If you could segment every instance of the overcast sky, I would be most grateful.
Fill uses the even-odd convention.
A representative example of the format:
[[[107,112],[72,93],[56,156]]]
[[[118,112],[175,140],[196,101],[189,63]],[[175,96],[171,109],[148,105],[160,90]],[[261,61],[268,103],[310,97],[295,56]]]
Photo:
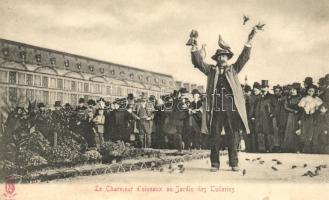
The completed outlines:
[[[22,1],[12,0],[0,0],[0,37],[2,38],[81,55],[173,75],[175,79],[200,84],[205,84],[205,77],[191,65],[190,50],[185,44],[191,29],[197,29],[199,33],[199,44],[205,43],[207,52],[206,62],[213,63],[210,58],[214,53],[217,47],[218,33],[222,35],[225,41],[231,45],[235,55],[231,62],[235,61],[242,48],[251,29],[258,21],[266,23],[265,31],[259,32],[254,41],[251,58],[239,76],[242,83],[246,74],[250,84],[257,80],[268,79],[271,84],[281,83],[285,84],[294,81],[302,81],[305,76],[312,76],[316,80],[324,74],[329,73],[329,0],[256,0],[252,1],[204,0],[186,0],[178,1],[150,0],[118,0],[90,1],[78,0],[74,1],[64,0],[26,0]],[[242,26],[242,16],[245,12],[251,19],[246,26]]]

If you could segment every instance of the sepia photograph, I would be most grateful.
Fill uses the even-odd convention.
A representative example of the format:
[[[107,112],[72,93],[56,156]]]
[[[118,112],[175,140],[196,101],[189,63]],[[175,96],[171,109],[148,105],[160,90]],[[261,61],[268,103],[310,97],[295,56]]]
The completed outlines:
[[[323,0],[129,0],[0,0],[0,199],[9,200],[50,199],[98,199],[102,200],[123,199],[186,199],[325,200],[329,199],[329,0]]]

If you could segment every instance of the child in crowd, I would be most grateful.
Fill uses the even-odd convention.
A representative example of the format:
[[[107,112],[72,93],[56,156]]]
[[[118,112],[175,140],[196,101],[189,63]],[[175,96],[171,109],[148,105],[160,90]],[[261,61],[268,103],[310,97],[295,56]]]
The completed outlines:
[[[99,108],[96,116],[93,120],[93,121],[95,124],[96,129],[95,133],[96,133],[95,137],[96,145],[97,149],[100,149],[104,142],[104,129],[105,119],[104,110],[103,108]]]

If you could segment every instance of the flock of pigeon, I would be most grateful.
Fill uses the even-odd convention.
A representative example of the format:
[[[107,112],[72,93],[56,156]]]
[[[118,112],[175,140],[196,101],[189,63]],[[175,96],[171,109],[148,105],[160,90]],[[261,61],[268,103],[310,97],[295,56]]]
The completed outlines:
[[[303,176],[305,176],[314,177],[319,175],[322,168],[327,168],[327,165],[325,164],[320,165],[316,166],[314,172],[311,170],[309,170],[302,175]],[[275,171],[279,171],[279,169],[274,165],[282,165],[282,162],[277,159],[272,159],[273,165],[271,167],[272,170]],[[261,160],[261,157],[257,157],[259,158],[252,159],[246,158],[245,160],[249,162],[258,162],[259,164],[263,164],[266,162],[263,160]],[[242,171],[242,175],[245,176],[246,174],[246,169],[243,169]],[[297,165],[293,165],[292,164],[291,169],[296,169],[297,167]],[[306,163],[301,167],[304,168],[308,167],[308,165]]]

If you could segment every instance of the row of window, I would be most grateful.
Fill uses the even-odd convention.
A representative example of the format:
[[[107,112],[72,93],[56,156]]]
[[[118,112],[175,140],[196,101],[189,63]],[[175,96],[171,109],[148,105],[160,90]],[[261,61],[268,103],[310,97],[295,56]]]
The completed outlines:
[[[26,52],[22,51],[20,53],[20,57],[25,63],[26,57]],[[41,63],[41,54],[36,54],[35,57],[36,61],[38,64]],[[57,58],[54,57],[50,58],[50,64],[53,66],[57,65],[56,64],[56,59]],[[4,56],[8,56],[9,54],[9,49],[7,48],[3,48],[2,51]],[[71,67],[69,66],[71,65],[69,60],[65,60],[63,64],[67,68]],[[88,68],[92,73],[95,69],[94,65],[89,65]],[[134,73],[130,73],[129,76],[130,79],[134,79],[135,75]],[[80,62],[75,64],[78,69],[81,69],[81,63]],[[155,83],[159,83],[161,81],[157,78],[152,79]],[[104,68],[99,68],[100,73],[104,74],[105,73]],[[146,80],[147,82],[151,82],[151,77],[147,75]],[[124,71],[120,71],[120,76],[125,76],[126,73]],[[143,80],[143,76],[139,74],[138,76],[137,76],[139,80]],[[167,84],[167,80],[163,79],[161,80],[162,84]],[[115,70],[113,69],[109,72],[113,75],[115,75]],[[168,82],[170,83],[168,84],[173,85],[173,82],[171,81]]]
[[[8,88],[4,87],[0,87],[0,95],[3,97],[7,97],[10,102],[20,102],[23,104],[27,103],[30,101],[44,102],[45,104],[52,105],[56,102],[54,101],[60,101],[64,103],[62,104],[69,103],[75,106],[78,102],[78,99],[81,98],[88,99],[92,99],[96,100],[100,98],[100,96],[77,94],[66,92],[50,91],[46,90],[34,89],[30,89],[11,87]],[[159,93],[149,92],[148,95],[153,95],[157,97],[157,98],[161,97]],[[113,101],[116,98],[112,96],[113,97],[105,97],[105,100]]]
[[[6,71],[0,70],[0,82],[4,83],[23,85],[40,87],[56,89],[63,90],[67,90],[77,92],[92,93],[106,95],[110,95],[121,96],[125,94],[124,89],[126,87],[111,85],[106,85],[95,83],[84,82],[66,79],[38,75],[19,72],[13,71]]]

